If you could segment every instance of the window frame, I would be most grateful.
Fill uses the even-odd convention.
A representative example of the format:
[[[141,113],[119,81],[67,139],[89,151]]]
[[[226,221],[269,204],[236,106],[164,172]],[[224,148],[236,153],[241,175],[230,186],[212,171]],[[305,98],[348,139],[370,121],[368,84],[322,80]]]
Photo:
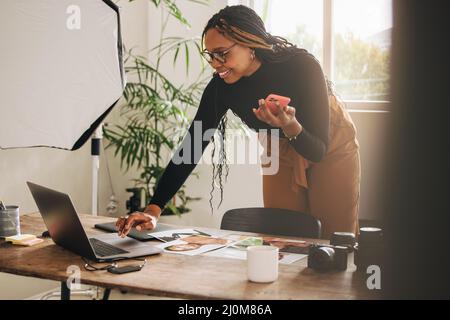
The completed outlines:
[[[333,26],[334,0],[322,0],[323,2],[323,63],[322,67],[325,75],[330,79],[334,80],[333,67],[334,56]],[[390,108],[391,102],[389,101],[352,100],[344,100],[348,110],[351,112],[388,112]],[[231,5],[241,4],[249,7],[253,9],[255,8],[254,4],[254,0],[228,0],[228,4]]]

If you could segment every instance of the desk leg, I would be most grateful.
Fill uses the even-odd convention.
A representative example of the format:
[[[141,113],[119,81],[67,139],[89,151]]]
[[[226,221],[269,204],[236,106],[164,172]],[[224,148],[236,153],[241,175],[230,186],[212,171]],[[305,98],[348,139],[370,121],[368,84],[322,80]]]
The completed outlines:
[[[101,300],[109,300],[110,292],[111,294],[111,289],[105,288],[103,296],[103,299]]]
[[[61,300],[70,300],[70,288],[67,287],[66,281],[62,281],[64,282],[61,282]]]

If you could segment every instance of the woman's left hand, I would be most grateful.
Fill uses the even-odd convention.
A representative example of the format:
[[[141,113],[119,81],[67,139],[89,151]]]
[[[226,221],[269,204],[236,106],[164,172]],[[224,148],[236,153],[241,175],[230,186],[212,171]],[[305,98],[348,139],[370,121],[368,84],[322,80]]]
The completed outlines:
[[[271,112],[268,106],[265,105],[265,100],[263,99],[258,100],[259,106],[257,109],[253,107],[253,111],[257,118],[273,127],[277,127],[281,128],[292,125],[292,123],[297,122],[295,115],[295,108],[288,106],[284,107],[280,106],[278,102],[275,102],[279,110],[278,114],[276,115]]]

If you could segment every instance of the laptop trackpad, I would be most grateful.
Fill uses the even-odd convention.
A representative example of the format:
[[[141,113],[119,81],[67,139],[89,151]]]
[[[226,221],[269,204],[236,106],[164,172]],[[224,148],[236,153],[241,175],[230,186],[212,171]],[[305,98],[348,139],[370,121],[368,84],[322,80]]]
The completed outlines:
[[[91,237],[108,243],[112,245],[128,251],[135,250],[138,248],[147,248],[152,245],[148,242],[141,242],[136,240],[129,237],[127,237],[123,238],[119,237],[117,233],[107,233],[103,234],[99,234]]]

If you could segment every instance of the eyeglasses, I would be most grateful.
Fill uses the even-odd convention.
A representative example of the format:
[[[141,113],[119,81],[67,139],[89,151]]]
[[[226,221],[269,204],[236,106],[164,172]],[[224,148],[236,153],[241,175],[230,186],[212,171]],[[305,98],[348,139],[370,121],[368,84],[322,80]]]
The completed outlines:
[[[212,52],[207,51],[206,49],[201,52],[202,56],[206,59],[208,63],[212,63],[214,59],[223,64],[224,63],[226,63],[226,54],[238,43],[234,43],[232,46],[222,51]]]

